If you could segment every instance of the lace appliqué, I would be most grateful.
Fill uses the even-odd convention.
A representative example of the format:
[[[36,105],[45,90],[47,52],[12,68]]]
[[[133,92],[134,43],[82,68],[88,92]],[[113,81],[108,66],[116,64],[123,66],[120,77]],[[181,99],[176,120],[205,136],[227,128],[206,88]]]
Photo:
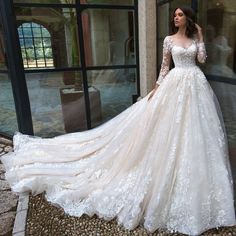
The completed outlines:
[[[196,43],[197,45],[198,52],[197,50],[197,56],[198,62],[203,63],[205,63],[207,56],[205,46],[206,45],[202,42],[200,43],[198,42]]]
[[[163,81],[164,77],[166,76],[169,71],[170,62],[171,56],[171,45],[172,43],[168,36],[166,37],[165,38],[163,44],[163,57],[161,67],[160,73],[158,79],[156,83],[159,84]]]
[[[195,56],[196,56],[199,63],[205,63],[207,56],[205,46],[206,45],[202,42],[198,42],[197,39],[194,39],[192,44],[187,48],[184,48],[180,46],[174,45],[173,40],[169,37],[171,36],[167,36],[164,40],[163,45],[163,57],[162,61],[161,68],[158,79],[156,83],[160,85],[163,81],[164,77],[165,78],[169,71],[171,56],[173,54],[172,49],[175,46],[179,48],[181,52],[181,53],[176,54],[175,57],[179,56],[183,59],[178,61],[180,61],[182,65],[186,64],[182,62],[187,58],[184,55],[188,53],[193,54],[195,54],[194,55],[193,59],[190,55],[189,59],[191,59],[191,65],[195,64]],[[197,48],[192,48],[193,45],[197,46],[195,47]]]

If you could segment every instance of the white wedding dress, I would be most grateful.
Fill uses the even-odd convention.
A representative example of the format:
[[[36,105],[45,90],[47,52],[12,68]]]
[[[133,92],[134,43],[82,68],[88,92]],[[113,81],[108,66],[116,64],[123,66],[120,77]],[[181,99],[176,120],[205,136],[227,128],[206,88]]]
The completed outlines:
[[[167,36],[164,41],[163,50],[163,62],[158,82],[160,86],[150,101],[146,96],[114,118],[99,127],[87,131],[62,135],[54,138],[39,138],[16,133],[14,137],[14,151],[2,157],[2,161],[6,168],[6,177],[14,192],[32,191],[34,195],[45,191],[47,200],[62,207],[66,213],[75,216],[80,216],[85,213],[89,215],[95,214],[108,220],[117,217],[118,222],[128,229],[132,229],[141,223],[150,233],[160,228],[192,235],[197,235],[206,230],[214,227],[235,225],[235,217],[232,180],[227,149],[227,142],[220,110],[215,95],[204,75],[195,62],[196,56],[200,62],[204,62],[206,57],[204,44],[193,40],[191,46],[184,48],[173,43],[171,36]],[[169,71],[169,65],[171,54],[176,67]]]

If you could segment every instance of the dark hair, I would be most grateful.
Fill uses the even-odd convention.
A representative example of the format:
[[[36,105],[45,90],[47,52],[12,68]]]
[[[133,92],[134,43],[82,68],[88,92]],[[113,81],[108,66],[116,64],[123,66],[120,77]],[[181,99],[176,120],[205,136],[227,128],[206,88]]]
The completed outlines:
[[[178,27],[175,26],[174,21],[174,15],[177,9],[179,9],[183,12],[186,17],[186,36],[189,38],[193,38],[194,36],[198,31],[195,25],[195,14],[192,8],[185,6],[181,6],[183,7],[178,7],[174,10],[171,22],[172,33],[174,34],[175,33],[178,31]]]

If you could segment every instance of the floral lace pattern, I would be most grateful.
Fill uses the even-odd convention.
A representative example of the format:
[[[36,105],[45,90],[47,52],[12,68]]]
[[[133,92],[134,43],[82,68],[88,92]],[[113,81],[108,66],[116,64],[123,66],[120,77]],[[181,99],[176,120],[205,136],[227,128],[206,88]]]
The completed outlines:
[[[171,57],[172,55],[175,66],[194,66],[196,65],[195,60],[196,56],[200,63],[204,63],[206,60],[206,54],[205,45],[203,42],[199,43],[196,39],[193,39],[191,44],[189,47],[185,48],[181,46],[175,44],[172,39],[171,36],[166,36],[163,43],[163,59],[162,61],[160,73],[157,82],[157,84],[161,84],[166,75],[168,74],[170,65]],[[186,62],[186,59],[190,59],[190,64],[188,60]]]
[[[62,135],[54,138],[44,139],[16,133],[14,137],[14,152],[5,155],[1,158],[6,168],[6,177],[14,192],[32,191],[34,195],[45,191],[47,200],[61,206],[69,215],[80,216],[85,213],[89,215],[95,214],[108,220],[116,217],[119,223],[128,229],[132,229],[141,223],[148,231],[152,232],[159,228],[163,228],[191,235],[198,235],[207,230],[214,227],[235,225],[235,217],[232,178],[228,157],[226,136],[221,112],[215,95],[204,75],[195,62],[196,56],[201,63],[206,57],[203,45],[193,42],[187,49],[173,44],[167,36],[164,42],[164,55],[162,71],[159,79],[163,83],[150,101],[148,95],[111,120],[96,128],[88,131]],[[176,67],[169,71],[169,63],[171,55]]]
[[[171,57],[171,53],[172,43],[168,36],[166,37],[165,38],[163,44],[163,51],[162,62],[160,71],[159,76],[157,82],[159,85],[162,82],[166,75],[169,71]]]

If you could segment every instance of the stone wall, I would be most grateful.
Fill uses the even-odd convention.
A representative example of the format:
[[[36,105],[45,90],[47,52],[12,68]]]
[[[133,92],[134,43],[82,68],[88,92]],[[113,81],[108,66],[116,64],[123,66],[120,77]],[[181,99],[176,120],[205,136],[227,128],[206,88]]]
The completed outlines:
[[[140,83],[141,97],[143,97],[150,91],[151,91],[154,85],[157,78],[156,61],[156,0],[139,0],[139,11],[138,9],[139,17],[139,40],[140,74]]]

